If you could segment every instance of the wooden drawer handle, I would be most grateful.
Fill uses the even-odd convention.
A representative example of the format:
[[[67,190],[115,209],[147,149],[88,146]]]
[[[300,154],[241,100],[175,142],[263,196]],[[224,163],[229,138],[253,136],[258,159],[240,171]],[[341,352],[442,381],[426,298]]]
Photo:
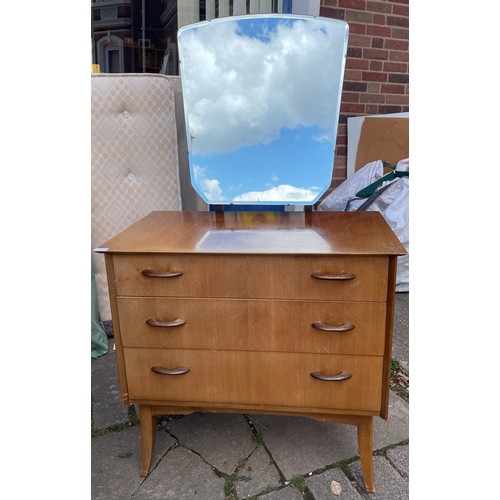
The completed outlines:
[[[164,328],[175,327],[183,325],[187,322],[186,321],[181,319],[177,319],[172,321],[163,322],[152,318],[146,320],[146,323],[151,326],[156,327],[160,327]]]
[[[335,375],[326,375],[319,371],[315,371],[310,373],[311,376],[316,379],[323,381],[341,381],[346,380],[352,377],[352,375],[350,372],[344,371]]]
[[[179,367],[172,370],[165,369],[159,366],[153,366],[151,369],[154,373],[162,375],[170,375],[172,376],[177,375],[181,375],[189,372],[190,370],[189,368],[185,367]]]
[[[354,273],[348,272],[340,272],[342,273],[331,275],[333,274],[327,274],[323,272],[317,272],[311,274],[312,277],[317,279],[326,280],[335,280],[342,281],[351,280],[355,278],[356,277]]]
[[[316,322],[311,325],[315,329],[328,332],[345,332],[353,330],[355,327],[355,325],[351,323],[346,323],[339,325],[329,325],[325,324],[322,322]]]
[[[183,275],[183,271],[176,271],[158,272],[150,269],[142,270],[142,274],[147,277],[156,278],[171,278]]]

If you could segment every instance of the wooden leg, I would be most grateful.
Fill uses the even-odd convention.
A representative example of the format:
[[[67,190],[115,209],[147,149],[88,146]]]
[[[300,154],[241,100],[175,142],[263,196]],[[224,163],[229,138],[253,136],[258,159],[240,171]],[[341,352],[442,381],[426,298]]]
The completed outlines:
[[[156,431],[156,416],[153,416],[150,405],[139,405],[140,415],[141,443],[141,455],[140,476],[145,477],[148,475],[154,447]]]
[[[358,424],[358,444],[361,464],[366,490],[371,493],[375,492],[374,476],[373,471],[373,417],[359,417]]]

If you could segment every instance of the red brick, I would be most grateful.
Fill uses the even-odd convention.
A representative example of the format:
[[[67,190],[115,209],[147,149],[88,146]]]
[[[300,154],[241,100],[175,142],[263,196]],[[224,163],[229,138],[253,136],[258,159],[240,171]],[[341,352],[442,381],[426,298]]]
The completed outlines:
[[[369,69],[369,61],[363,59],[353,58],[347,58],[346,63],[346,69],[365,69],[363,70]]]
[[[404,40],[389,39],[385,39],[385,48],[388,49],[393,49],[405,51],[408,51],[409,46],[409,42]]]
[[[342,174],[342,172],[346,173],[347,159],[345,154],[345,156],[337,155],[336,153],[334,165],[334,177],[338,177],[337,176]]]
[[[341,167],[346,167],[347,163],[347,159],[345,158],[339,158],[337,162],[337,160],[335,161],[335,165]]]
[[[384,15],[378,14],[374,14],[373,17],[373,24],[385,25],[386,23],[386,16]]]
[[[360,101],[360,95],[359,93],[349,92],[344,92],[342,95],[342,102],[352,102],[356,103]]]
[[[366,48],[364,49],[363,50],[363,57],[367,59],[371,59],[386,60],[388,59],[389,52],[386,50],[374,49],[370,49]]]
[[[407,83],[409,82],[409,78],[408,74],[404,74],[398,73],[392,74],[392,72],[389,76],[388,81],[391,83]]]
[[[383,65],[382,61],[377,61],[373,60],[371,61],[370,62],[369,69],[372,71],[382,71],[383,67]]]
[[[395,15],[404,16],[409,17],[409,6],[407,5],[393,5],[392,8],[392,13]]]
[[[405,87],[404,85],[392,84],[382,84],[381,87],[381,93],[396,94],[404,94],[405,92]]]
[[[346,9],[362,10],[366,10],[366,1],[364,0],[339,0],[339,7],[348,8]]]
[[[375,103],[384,104],[385,102],[385,95],[381,94],[362,94],[361,97],[361,102],[364,103],[368,103],[372,104]]]
[[[379,105],[378,113],[380,114],[399,113],[404,111],[401,106],[389,105],[381,105],[380,107]]]
[[[346,12],[345,10],[345,17],[346,21],[350,21],[359,22],[363,23],[370,24],[373,22],[373,14],[365,12],[347,10]]]
[[[406,73],[408,69],[408,64],[404,63],[390,62],[385,62],[383,65],[383,70],[387,72],[402,73]],[[391,59],[390,56],[389,59]]]
[[[408,52],[398,51],[390,51],[389,54],[389,60],[392,61],[397,61],[408,62],[409,60],[409,54]]]
[[[349,23],[349,34],[358,34],[362,35],[366,34],[366,31],[367,27],[365,24],[353,23]]]
[[[370,25],[366,27],[366,34],[381,37],[390,37],[392,33],[392,29],[388,27],[375,25]]]
[[[339,116],[339,124],[347,124],[347,116],[349,115],[342,113],[340,113]]]
[[[349,46],[354,47],[370,47],[371,45],[371,38],[363,35],[349,34],[349,38],[348,42]]]
[[[337,147],[339,145],[347,145],[347,137],[344,135],[338,135],[337,133],[336,143]]]
[[[343,91],[351,91],[362,92],[366,92],[367,87],[367,83],[365,82],[352,82],[344,81],[343,86]]]
[[[360,81],[362,78],[362,72],[359,70],[345,70],[344,75],[344,79],[348,81]]]
[[[372,41],[371,47],[374,48],[383,48],[384,44],[384,39],[382,38],[373,38]]]
[[[375,104],[371,104],[366,106],[366,114],[378,114],[378,110],[379,106]]]
[[[392,37],[398,39],[403,39],[408,40],[409,38],[409,31],[408,29],[400,28],[393,28],[392,31]]]
[[[320,16],[330,18],[341,20],[345,20],[345,11],[343,10],[330,8],[328,7],[320,7]]]
[[[340,111],[344,113],[364,113],[365,111],[365,107],[363,104],[345,103],[341,103],[341,106]]]
[[[321,0],[321,4],[323,5],[336,7],[338,3],[338,0]]]
[[[382,72],[362,72],[362,80],[365,81],[387,82],[387,74]]]
[[[407,29],[409,26],[409,18],[391,16],[387,16],[387,25],[392,26],[406,27]]]
[[[409,103],[409,96],[407,95],[402,95],[396,94],[398,95],[386,95],[386,104],[391,104],[408,105]]]
[[[366,10],[376,12],[387,13],[391,13],[393,6],[390,4],[384,1],[368,1],[367,3]]]
[[[347,58],[361,58],[362,56],[362,49],[360,48],[352,47],[348,47],[347,52]]]
[[[380,83],[376,83],[370,82],[367,86],[367,93],[379,93],[380,91]]]

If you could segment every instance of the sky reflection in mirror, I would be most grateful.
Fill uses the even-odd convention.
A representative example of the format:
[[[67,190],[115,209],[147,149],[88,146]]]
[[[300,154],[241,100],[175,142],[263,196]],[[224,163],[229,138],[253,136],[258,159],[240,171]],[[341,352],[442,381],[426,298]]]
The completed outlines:
[[[209,204],[314,204],[329,187],[331,182],[348,33],[347,23],[333,19],[292,16],[269,15],[221,18],[180,28],[178,36],[191,177],[193,185],[202,198]]]

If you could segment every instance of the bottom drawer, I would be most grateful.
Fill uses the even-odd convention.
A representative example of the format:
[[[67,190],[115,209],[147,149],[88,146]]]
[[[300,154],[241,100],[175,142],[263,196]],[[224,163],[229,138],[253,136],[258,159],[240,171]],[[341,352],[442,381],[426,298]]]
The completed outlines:
[[[131,401],[210,403],[215,404],[232,404],[310,408],[379,411],[381,406],[383,356],[357,356],[345,355],[204,350],[125,348],[124,352],[129,394]],[[345,371],[353,374],[350,378],[338,381],[323,381],[312,377],[311,372],[320,372],[327,375],[334,375]],[[170,371],[179,367],[190,368],[187,373],[176,375],[159,374],[152,371],[153,366]]]

